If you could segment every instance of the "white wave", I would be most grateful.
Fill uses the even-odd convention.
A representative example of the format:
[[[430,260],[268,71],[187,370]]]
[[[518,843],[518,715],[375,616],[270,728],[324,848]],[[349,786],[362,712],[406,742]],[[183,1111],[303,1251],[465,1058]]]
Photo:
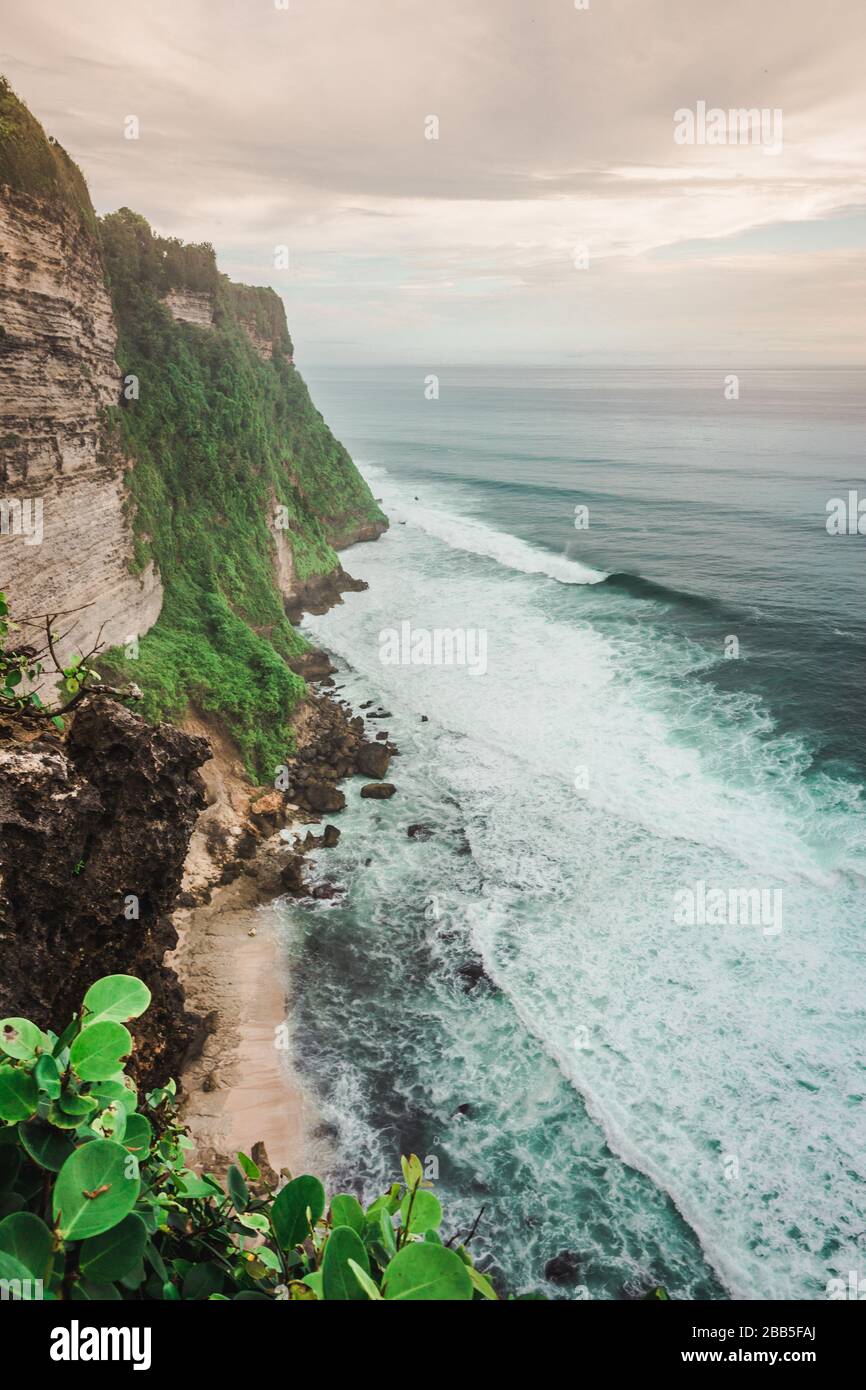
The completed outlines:
[[[450,547],[493,560],[504,567],[529,575],[544,575],[562,584],[579,585],[592,585],[600,583],[608,577],[606,573],[564,556],[556,556],[507,533],[501,532],[481,522],[416,502],[408,485],[396,485],[390,479],[386,468],[364,463],[362,470],[368,482],[375,485],[383,497],[383,502],[393,526],[404,522],[443,542]],[[388,479],[386,486],[382,487],[382,479]]]
[[[405,526],[359,557],[359,571],[372,587],[310,623],[318,640],[350,660],[395,712],[413,712],[407,731],[396,729],[406,792],[420,776],[436,778],[462,806],[485,892],[464,913],[490,974],[513,1001],[516,1014],[587,1101],[615,1150],[669,1192],[735,1296],[819,1298],[827,1280],[858,1256],[851,1234],[866,1226],[856,1155],[866,1147],[864,1091],[862,901],[850,876],[863,862],[862,816],[849,788],[804,775],[810,760],[794,739],[774,739],[759,709],[726,700],[689,674],[696,669],[694,650],[660,627],[608,634],[598,623],[563,619],[564,597],[552,591],[546,617],[534,586],[472,565],[445,573],[435,530]],[[489,631],[489,671],[481,682],[456,669],[381,667],[377,633],[400,615],[428,626],[468,622]],[[784,893],[784,932],[774,939],[755,929],[677,928],[672,915],[674,893],[701,880],[736,886],[779,887]],[[546,1152],[529,1116],[521,1112],[520,1157]],[[589,771],[589,784],[579,795],[571,785],[576,767]],[[601,596],[569,594],[568,605],[598,605]],[[442,1032],[441,1050],[462,1045]]]

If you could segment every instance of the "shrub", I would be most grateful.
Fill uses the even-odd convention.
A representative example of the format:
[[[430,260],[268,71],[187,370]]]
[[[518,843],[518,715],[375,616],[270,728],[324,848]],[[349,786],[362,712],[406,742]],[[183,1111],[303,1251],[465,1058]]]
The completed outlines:
[[[364,1209],[354,1195],[337,1194],[328,1202],[319,1178],[303,1174],[274,1189],[248,1155],[238,1154],[224,1185],[213,1174],[196,1175],[187,1165],[192,1142],[177,1117],[173,1081],[141,1098],[123,1066],[134,1045],[126,1024],[147,1010],[149,989],[134,976],[116,975],[101,979],[86,992],[81,1012],[59,1036],[19,1017],[0,1020],[0,1280],[6,1294],[59,1300],[111,1300],[464,1301],[498,1298],[464,1247],[442,1243],[440,1203],[424,1181],[419,1158],[402,1159],[403,1178]]]

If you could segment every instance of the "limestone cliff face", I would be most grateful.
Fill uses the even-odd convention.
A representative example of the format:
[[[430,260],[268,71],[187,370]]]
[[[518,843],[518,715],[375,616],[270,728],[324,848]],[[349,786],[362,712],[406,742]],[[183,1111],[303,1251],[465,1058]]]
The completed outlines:
[[[124,476],[129,465],[120,452],[106,410],[120,400],[121,380],[115,357],[116,333],[97,240],[72,208],[5,186],[0,187],[0,498],[30,504],[31,522],[41,513],[43,536],[16,534],[15,513],[7,516],[0,539],[0,585],[10,597],[16,618],[60,611],[73,613],[77,620],[65,644],[66,653],[91,644],[101,626],[105,644],[123,643],[130,635],[140,636],[156,621],[161,605],[161,585],[152,565],[137,577],[128,569],[133,547]]]
[[[212,299],[208,294],[177,289],[172,289],[163,297],[162,302],[176,321],[193,324],[198,327],[209,328],[213,326],[214,316]]]

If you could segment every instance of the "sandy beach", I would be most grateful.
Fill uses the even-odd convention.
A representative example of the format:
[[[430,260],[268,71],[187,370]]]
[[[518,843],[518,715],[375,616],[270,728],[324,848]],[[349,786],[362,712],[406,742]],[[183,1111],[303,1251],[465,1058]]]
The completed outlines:
[[[327,1162],[327,1144],[314,1136],[320,1117],[292,1068],[287,1023],[288,970],[280,942],[279,912],[271,903],[257,904],[254,884],[245,876],[215,891],[211,903],[175,915],[180,939],[172,961],[184,985],[189,1006],[207,1019],[210,1030],[199,1056],[190,1062],[183,1075],[182,1113],[196,1142],[195,1165],[218,1170],[240,1149],[249,1155],[255,1142],[263,1141],[273,1169],[293,1172],[321,1171]]]

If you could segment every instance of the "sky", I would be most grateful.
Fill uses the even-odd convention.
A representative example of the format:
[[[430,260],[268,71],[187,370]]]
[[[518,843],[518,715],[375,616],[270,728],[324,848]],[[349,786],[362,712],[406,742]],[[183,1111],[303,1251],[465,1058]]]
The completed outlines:
[[[300,365],[357,362],[484,363],[666,363],[750,365],[862,363],[866,296],[866,4],[861,0],[445,0],[153,0],[134,6],[118,0],[3,0],[0,72],[82,167],[98,213],[126,205],[145,215],[160,233],[214,244],[221,268],[237,280],[273,286],[283,297]],[[766,139],[734,144],[728,116],[703,139],[698,106],[764,111]]]

